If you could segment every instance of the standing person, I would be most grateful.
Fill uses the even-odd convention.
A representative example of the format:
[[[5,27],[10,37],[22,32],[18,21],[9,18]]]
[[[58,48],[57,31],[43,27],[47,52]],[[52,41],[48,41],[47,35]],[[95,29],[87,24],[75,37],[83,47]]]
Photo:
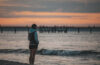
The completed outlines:
[[[33,24],[31,28],[29,30],[28,39],[30,43],[29,42],[30,55],[29,59],[29,63],[34,65],[35,57],[36,52],[38,47],[39,41],[38,40],[37,29],[37,25],[35,24]]]

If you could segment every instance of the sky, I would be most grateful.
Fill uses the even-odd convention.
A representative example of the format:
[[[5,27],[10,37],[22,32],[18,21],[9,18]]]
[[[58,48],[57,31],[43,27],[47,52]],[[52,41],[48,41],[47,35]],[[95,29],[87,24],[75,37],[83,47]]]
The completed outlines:
[[[57,25],[61,24],[72,25],[95,25],[100,24],[100,0],[0,0],[0,24],[3,25],[30,25],[34,23],[37,24],[41,25],[43,24],[48,25],[46,24],[50,25],[54,25],[52,24]]]

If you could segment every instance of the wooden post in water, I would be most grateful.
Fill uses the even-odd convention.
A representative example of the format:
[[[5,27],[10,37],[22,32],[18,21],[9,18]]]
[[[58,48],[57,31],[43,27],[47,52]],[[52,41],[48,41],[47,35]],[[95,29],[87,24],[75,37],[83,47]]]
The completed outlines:
[[[30,27],[26,26],[26,27],[29,34],[29,28]]]
[[[80,33],[80,28],[78,26],[77,31],[78,29],[78,33]]]
[[[90,31],[91,34],[92,32],[92,27],[89,27]]]
[[[64,32],[67,33],[68,32],[67,28],[68,29],[66,26]]]
[[[16,34],[16,28],[15,26],[14,31]]]
[[[3,28],[0,24],[1,33],[3,33]]]

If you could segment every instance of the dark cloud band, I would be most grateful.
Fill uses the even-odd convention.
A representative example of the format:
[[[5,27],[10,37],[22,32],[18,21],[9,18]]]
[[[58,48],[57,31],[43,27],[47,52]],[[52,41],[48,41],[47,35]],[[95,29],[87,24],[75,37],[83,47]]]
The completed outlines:
[[[11,15],[8,13],[15,11],[19,12],[20,11],[26,11],[41,12],[76,12],[87,13],[91,13],[100,12],[100,6],[99,8],[100,4],[100,1],[98,0],[84,0],[86,1],[80,0],[8,0],[10,1],[6,0],[1,0],[0,3],[0,15],[1,13],[0,17],[9,17],[7,16],[11,17],[16,17],[12,15],[13,16],[9,16]],[[4,11],[2,11],[3,9]],[[3,12],[5,11],[5,13]],[[20,15],[19,17],[21,17]]]

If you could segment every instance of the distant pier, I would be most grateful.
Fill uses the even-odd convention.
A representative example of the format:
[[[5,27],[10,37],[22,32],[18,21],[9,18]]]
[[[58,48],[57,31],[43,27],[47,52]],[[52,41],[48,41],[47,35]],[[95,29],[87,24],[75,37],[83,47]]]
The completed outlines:
[[[81,27],[67,26],[38,26],[38,31],[41,33],[45,32],[52,33],[60,32],[58,33],[62,32],[66,33],[70,31],[77,31],[75,32],[79,33],[83,31],[89,31],[87,32],[91,33],[95,31],[100,31],[100,27],[92,26],[94,27]],[[3,33],[5,31],[11,31],[15,33],[17,33],[19,31],[28,31],[29,33],[29,28],[31,27],[25,26],[26,27],[22,26],[23,27],[19,26],[18,27],[16,26],[1,26],[0,24],[0,32]]]

